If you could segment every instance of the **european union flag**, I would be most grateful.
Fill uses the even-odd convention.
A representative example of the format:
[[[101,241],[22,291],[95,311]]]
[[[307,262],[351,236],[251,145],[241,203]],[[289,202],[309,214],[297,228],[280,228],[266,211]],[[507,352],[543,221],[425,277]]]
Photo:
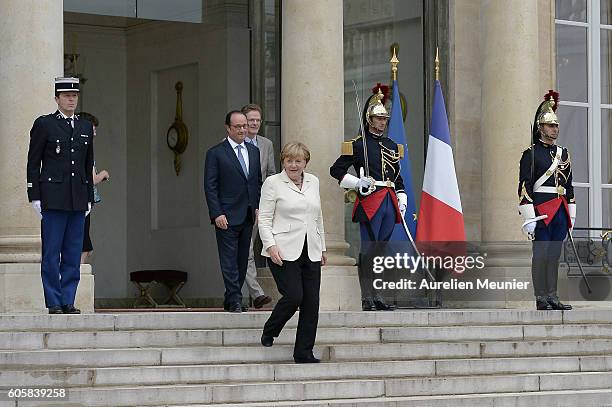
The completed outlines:
[[[388,137],[396,143],[404,146],[404,155],[400,162],[400,174],[402,177],[407,197],[407,209],[405,215],[405,222],[414,240],[416,234],[417,218],[417,214],[414,196],[410,162],[407,143],[405,135],[398,83],[395,79],[393,82],[392,106],[389,123]],[[396,224],[390,240],[409,240],[401,224]]]

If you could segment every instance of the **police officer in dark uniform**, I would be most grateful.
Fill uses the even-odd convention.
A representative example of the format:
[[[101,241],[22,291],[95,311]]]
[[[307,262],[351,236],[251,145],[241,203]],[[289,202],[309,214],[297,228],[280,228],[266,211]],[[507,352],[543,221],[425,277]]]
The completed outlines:
[[[79,92],[79,78],[55,78],[55,100],[59,107],[55,113],[39,117],[35,121],[31,130],[27,167],[27,187],[28,199],[41,218],[42,255],[41,274],[46,306],[51,314],[77,314],[81,311],[74,307],[75,296],[80,276],[80,258],[83,239],[85,215],[90,212],[93,199],[93,128],[90,122],[75,115]]]
[[[557,295],[558,270],[563,241],[574,225],[576,216],[576,206],[573,186],[570,155],[568,149],[555,144],[559,134],[559,122],[555,112],[558,104],[558,93],[550,90],[536,111],[535,124],[532,135],[532,144],[521,156],[518,191],[519,199],[519,211],[523,218],[523,230],[533,242],[532,277],[537,310],[572,310],[571,305],[561,303]]]
[[[330,175],[337,179],[341,187],[357,192],[351,220],[360,223],[361,247],[358,269],[362,296],[362,309],[367,311],[376,310],[392,310],[373,289],[373,271],[366,267],[366,259],[370,257],[375,249],[375,242],[384,242],[389,241],[396,223],[401,223],[407,204],[407,200],[401,175],[399,162],[404,148],[384,135],[389,115],[384,105],[382,92],[378,88],[378,93],[373,95],[368,99],[362,119],[364,124],[367,159],[364,150],[364,138],[360,136],[348,142],[343,143],[342,154],[330,168]],[[351,165],[360,176],[356,177],[348,172]]]

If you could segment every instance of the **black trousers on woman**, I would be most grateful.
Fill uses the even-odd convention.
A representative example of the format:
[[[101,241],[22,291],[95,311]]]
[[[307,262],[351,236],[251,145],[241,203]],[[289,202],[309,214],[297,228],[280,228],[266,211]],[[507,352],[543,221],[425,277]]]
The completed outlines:
[[[271,315],[264,326],[263,334],[267,336],[278,337],[286,323],[295,313],[300,308],[294,352],[294,358],[307,358],[313,356],[312,350],[314,346],[318,322],[319,308],[319,298],[321,274],[321,261],[313,262],[308,257],[306,241],[303,250],[299,258],[294,261],[284,261],[281,267],[268,259],[269,266],[282,298],[278,301]]]

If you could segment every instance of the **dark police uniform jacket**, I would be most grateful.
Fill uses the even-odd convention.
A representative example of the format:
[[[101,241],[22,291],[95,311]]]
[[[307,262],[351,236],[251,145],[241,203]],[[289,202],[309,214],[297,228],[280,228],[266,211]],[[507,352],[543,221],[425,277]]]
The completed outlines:
[[[539,140],[523,152],[520,162],[520,167],[518,191],[520,205],[534,204],[536,215],[548,214],[545,224],[551,220],[563,204],[567,208],[567,204],[575,203],[574,189],[572,183],[572,172],[570,155],[568,149],[555,145],[549,145]],[[550,169],[557,153],[561,153],[556,168]],[[545,181],[539,188],[534,184],[544,176]],[[531,154],[532,148],[534,153],[533,159],[535,166],[532,176],[532,158]],[[557,205],[553,203],[559,201]]]
[[[30,140],[27,167],[27,191],[29,201],[40,200],[42,209],[47,209],[73,211],[87,211],[89,202],[93,202],[93,180],[92,176],[94,156],[93,151],[93,128],[92,123],[85,119],[74,116],[74,128],[57,110],[55,113],[43,116],[36,119],[30,132]]]
[[[366,130],[369,175],[377,181],[392,181],[396,187],[377,186],[376,191],[370,195],[366,196],[358,195],[353,211],[352,219],[355,223],[371,220],[373,214],[382,202],[381,195],[382,190],[392,191],[394,188],[396,193],[404,192],[403,180],[400,174],[400,154],[398,145],[386,136],[379,137]],[[330,175],[340,182],[347,173],[352,165],[358,175],[361,167],[365,168],[363,145],[363,137],[359,136],[351,141],[352,145],[352,154],[342,154],[330,168]],[[390,194],[397,212],[398,222],[401,222],[396,194]]]

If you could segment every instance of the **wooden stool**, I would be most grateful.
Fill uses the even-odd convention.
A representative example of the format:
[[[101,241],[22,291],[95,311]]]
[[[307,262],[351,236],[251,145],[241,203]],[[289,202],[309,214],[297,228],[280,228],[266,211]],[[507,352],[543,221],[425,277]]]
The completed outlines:
[[[136,286],[139,290],[140,294],[134,304],[134,308],[141,307],[147,308],[150,307],[187,307],[178,293],[187,281],[187,273],[182,271],[174,270],[141,270],[130,273],[130,279]],[[162,285],[167,288],[169,295],[162,303],[158,303],[151,295],[151,290],[158,285]]]

